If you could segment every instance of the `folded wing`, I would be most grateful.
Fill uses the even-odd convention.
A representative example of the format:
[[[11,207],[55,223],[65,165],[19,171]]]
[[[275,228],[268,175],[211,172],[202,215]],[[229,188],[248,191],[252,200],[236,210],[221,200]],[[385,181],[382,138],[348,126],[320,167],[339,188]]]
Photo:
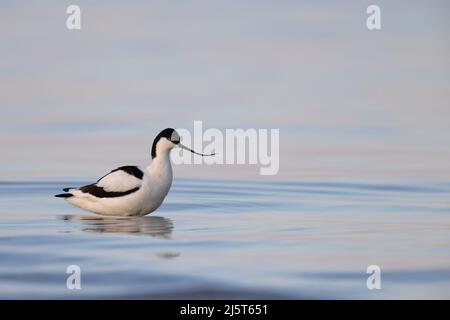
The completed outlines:
[[[81,191],[99,198],[105,198],[125,196],[139,190],[142,184],[142,180],[144,175],[142,170],[135,166],[123,166],[112,171],[98,180],[97,183],[84,186],[78,189]]]

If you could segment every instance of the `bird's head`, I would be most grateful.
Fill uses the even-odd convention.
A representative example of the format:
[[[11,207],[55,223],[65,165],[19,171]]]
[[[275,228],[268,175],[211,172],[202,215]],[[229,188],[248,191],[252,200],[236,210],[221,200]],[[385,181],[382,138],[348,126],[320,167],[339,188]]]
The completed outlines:
[[[156,137],[153,142],[152,149],[152,158],[154,158],[161,154],[166,154],[170,152],[170,150],[177,146],[196,154],[203,156],[211,156],[215,154],[205,154],[199,153],[185,146],[180,143],[181,139],[180,135],[179,135],[175,129],[170,128],[166,128],[159,133]]]

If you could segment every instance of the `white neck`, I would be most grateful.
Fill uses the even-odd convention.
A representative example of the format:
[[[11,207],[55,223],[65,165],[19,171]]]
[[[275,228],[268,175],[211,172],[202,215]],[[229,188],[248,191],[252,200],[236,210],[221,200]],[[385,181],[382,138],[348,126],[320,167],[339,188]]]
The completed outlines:
[[[151,174],[151,175],[164,179],[172,180],[172,169],[169,152],[171,151],[169,150],[165,152],[159,152],[155,158],[153,158],[151,162],[147,168]]]
[[[170,189],[172,182],[173,177],[172,172],[172,168],[169,153],[170,149],[165,152],[158,153],[156,157],[152,159],[152,160],[147,169],[149,178],[146,178],[143,186],[150,195],[151,202],[149,204],[149,208],[153,210],[160,206]]]

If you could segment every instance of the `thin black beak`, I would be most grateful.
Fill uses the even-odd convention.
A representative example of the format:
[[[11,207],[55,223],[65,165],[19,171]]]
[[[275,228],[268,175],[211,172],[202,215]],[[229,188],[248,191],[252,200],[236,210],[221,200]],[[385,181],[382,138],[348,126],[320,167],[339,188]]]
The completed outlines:
[[[179,142],[178,146],[183,149],[187,150],[195,154],[203,156],[214,156],[215,154],[216,153],[208,154],[204,154],[196,152],[193,150],[185,146],[180,143]]]

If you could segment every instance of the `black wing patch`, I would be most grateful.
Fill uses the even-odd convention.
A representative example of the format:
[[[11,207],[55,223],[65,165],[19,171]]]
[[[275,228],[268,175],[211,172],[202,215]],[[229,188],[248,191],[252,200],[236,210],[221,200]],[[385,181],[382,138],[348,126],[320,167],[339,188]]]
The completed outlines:
[[[87,193],[99,198],[111,198],[124,196],[135,192],[140,189],[138,187],[125,191],[117,192],[110,192],[106,191],[101,187],[100,187],[95,184],[90,184],[79,188],[79,190],[85,193]]]
[[[142,180],[144,173],[136,166],[122,166],[118,168],[113,170],[109,173],[100,178],[97,182],[98,183],[102,179],[108,175],[112,173],[120,170],[126,172],[126,173],[135,177],[141,180]]]

